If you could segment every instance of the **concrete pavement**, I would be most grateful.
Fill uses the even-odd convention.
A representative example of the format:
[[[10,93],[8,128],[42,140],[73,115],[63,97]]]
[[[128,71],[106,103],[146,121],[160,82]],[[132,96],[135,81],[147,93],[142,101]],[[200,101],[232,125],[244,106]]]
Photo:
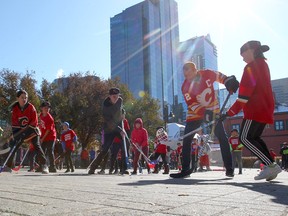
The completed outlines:
[[[149,215],[157,216],[172,215],[252,215],[283,216],[288,215],[288,172],[281,172],[273,182],[259,181],[254,181],[253,177],[257,174],[257,169],[243,169],[243,175],[237,175],[232,179],[226,178],[224,171],[217,171],[194,173],[187,179],[170,179],[168,175],[156,174],[143,174],[134,176],[102,175],[87,175],[87,170],[77,168],[75,173],[66,174],[62,171],[46,175],[28,172],[24,167],[17,173],[0,173],[0,215],[59,215],[63,216],[70,215]]]

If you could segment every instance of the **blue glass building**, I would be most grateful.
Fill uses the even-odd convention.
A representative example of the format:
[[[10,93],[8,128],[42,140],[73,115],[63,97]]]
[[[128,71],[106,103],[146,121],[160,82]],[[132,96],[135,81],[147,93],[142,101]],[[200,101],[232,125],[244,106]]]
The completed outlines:
[[[178,62],[176,52],[179,41],[178,18],[178,10],[177,3],[173,0],[146,0],[124,10],[123,12],[116,15],[110,19],[111,41],[111,78],[114,79],[118,77],[122,83],[126,84],[135,97],[138,98],[142,96],[144,92],[148,92],[154,98],[158,99],[162,108],[165,104],[171,108],[174,103],[174,99],[178,92],[177,69]]]

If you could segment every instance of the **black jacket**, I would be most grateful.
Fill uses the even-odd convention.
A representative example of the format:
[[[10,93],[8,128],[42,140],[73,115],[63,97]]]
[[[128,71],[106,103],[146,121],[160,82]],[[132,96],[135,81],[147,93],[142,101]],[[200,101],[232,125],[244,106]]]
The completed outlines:
[[[104,101],[103,105],[103,109],[102,112],[104,120],[104,124],[103,128],[105,133],[119,132],[122,130],[118,128],[118,126],[122,127],[122,112],[123,104],[123,100],[120,96],[119,98],[115,104],[112,104],[110,99],[108,96]]]

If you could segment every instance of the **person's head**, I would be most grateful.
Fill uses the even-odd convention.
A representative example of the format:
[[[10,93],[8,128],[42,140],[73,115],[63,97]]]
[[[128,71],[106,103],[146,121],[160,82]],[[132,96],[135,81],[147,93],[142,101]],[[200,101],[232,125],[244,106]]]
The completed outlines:
[[[119,88],[116,88],[114,87],[110,89],[109,92],[109,97],[112,103],[115,104],[119,98],[120,94],[120,92]]]
[[[16,94],[17,100],[21,108],[22,107],[28,102],[28,94],[25,90],[21,89],[17,91]]]
[[[269,50],[270,49],[269,46],[265,45],[260,45],[262,44],[258,41],[247,41],[240,49],[240,53],[243,58],[243,62],[244,60],[247,64],[253,61],[257,58],[265,58],[263,53]]]
[[[186,62],[183,67],[183,70],[184,78],[188,80],[193,80],[197,74],[197,69],[196,65],[192,62]]]
[[[178,147],[182,145],[181,144],[180,142],[178,143],[177,144]]]
[[[141,128],[142,126],[143,128],[143,122],[141,118],[137,118],[134,123],[134,127],[137,129]]]
[[[45,101],[41,103],[40,108],[42,113],[45,114],[49,112],[51,107],[51,104],[47,101]]]
[[[232,129],[231,131],[231,135],[232,137],[236,137],[240,134],[239,133],[237,129]]]
[[[68,122],[64,122],[62,125],[63,130],[65,131],[69,129],[69,123]]]

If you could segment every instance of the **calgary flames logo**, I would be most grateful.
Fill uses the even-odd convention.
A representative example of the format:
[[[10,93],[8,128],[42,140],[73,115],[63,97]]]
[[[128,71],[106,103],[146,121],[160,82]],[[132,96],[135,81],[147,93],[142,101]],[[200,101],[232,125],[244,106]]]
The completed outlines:
[[[24,116],[24,117],[19,118],[19,121],[20,127],[24,128],[25,127],[28,125],[28,117]]]

